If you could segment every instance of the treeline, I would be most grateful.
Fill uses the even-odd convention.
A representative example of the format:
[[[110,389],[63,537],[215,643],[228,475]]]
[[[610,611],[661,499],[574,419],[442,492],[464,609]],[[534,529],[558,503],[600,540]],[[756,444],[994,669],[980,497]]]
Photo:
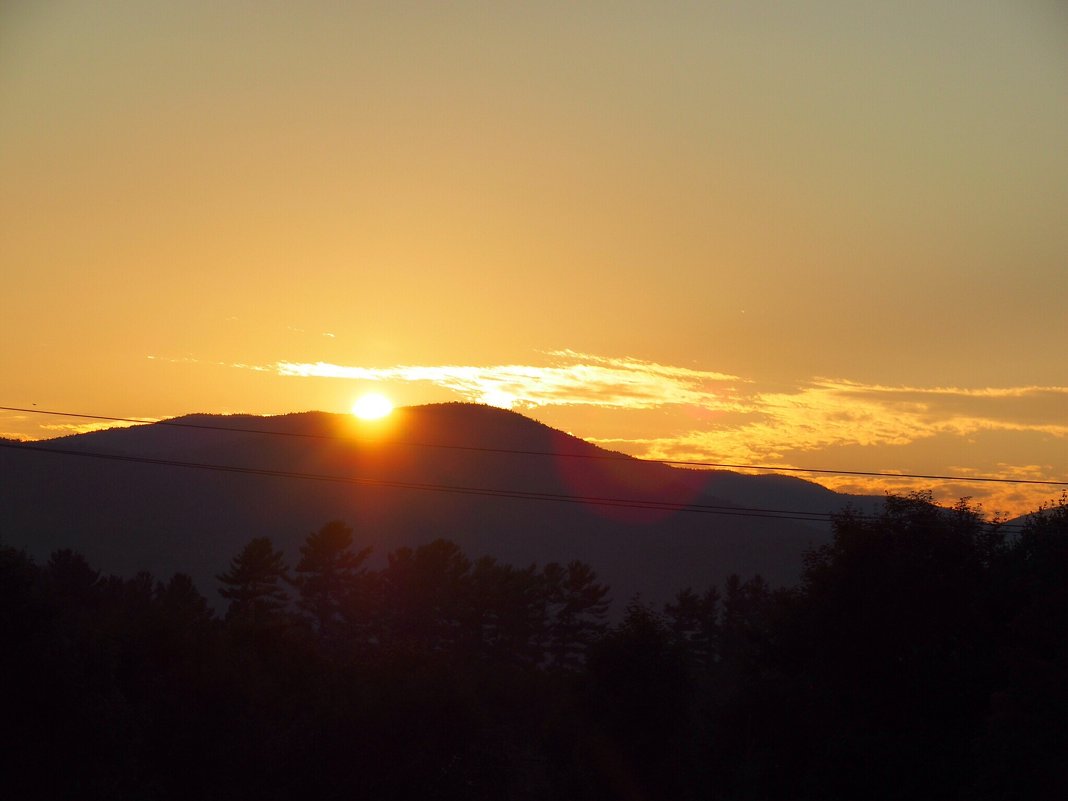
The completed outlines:
[[[0,714],[0,794],[13,798],[220,799],[224,798],[707,799],[1068,798],[1068,503],[1046,508],[1011,535],[965,503],[946,511],[924,494],[889,498],[881,515],[839,514],[832,543],[809,553],[799,586],[774,590],[758,577],[679,595],[659,610],[633,598],[618,624],[606,624],[608,590],[588,564],[517,567],[469,557],[447,540],[395,551],[375,570],[344,523],[329,523],[307,537],[293,566],[265,539],[252,539],[218,577],[227,612],[219,618],[188,577],[103,577],[78,554],[61,550],[40,566],[17,550],[0,546],[0,666],[5,698]]]
[[[340,521],[332,521],[306,538],[293,572],[286,567],[283,554],[266,538],[253,539],[232,561],[229,571],[219,576],[222,596],[230,600],[226,621],[238,630],[261,631],[300,626],[314,633],[320,648],[336,659],[381,658],[393,653],[426,652],[464,660],[476,659],[495,664],[571,668],[581,665],[587,648],[604,632],[609,593],[590,566],[579,561],[520,569],[485,557],[472,563],[455,543],[441,539],[414,549],[403,547],[388,554],[386,567],[375,572],[364,567],[371,549],[354,550],[352,530]]]

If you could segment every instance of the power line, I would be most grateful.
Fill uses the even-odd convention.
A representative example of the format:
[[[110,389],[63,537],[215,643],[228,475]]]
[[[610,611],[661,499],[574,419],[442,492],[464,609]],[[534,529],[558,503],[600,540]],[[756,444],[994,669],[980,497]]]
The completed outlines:
[[[784,520],[815,523],[828,523],[834,520],[837,513],[727,506],[640,499],[567,494],[399,481],[216,464],[120,454],[55,448],[25,443],[0,441],[0,447],[48,454],[211,471],[288,479],[294,479],[364,486],[421,490],[441,493],[555,502],[578,503],[597,506]],[[878,519],[873,515],[857,515],[864,519]],[[1007,529],[1016,529],[1020,526],[1000,524]]]
[[[591,504],[595,505],[667,511],[683,511],[823,522],[829,521],[832,513],[717,506],[642,499],[578,495],[400,481],[237,466],[110,453],[64,449],[13,442],[0,442],[0,447],[50,454],[213,471],[291,479],[298,479],[366,486],[412,489],[449,493],[534,500],[543,500]]]
[[[588,454],[501,448],[453,444],[398,441],[376,441],[380,445],[444,449],[491,453],[611,461],[640,462],[673,466],[757,470],[761,471],[887,478],[950,481],[969,483],[995,483],[1063,487],[1068,487],[1068,481],[940,474],[899,473],[821,468],[797,468],[750,464],[644,458],[606,453]],[[0,406],[0,410],[36,414],[173,427],[217,431],[340,441],[345,439],[334,435],[176,422],[172,420],[158,421],[147,421],[140,419],[16,407]]]

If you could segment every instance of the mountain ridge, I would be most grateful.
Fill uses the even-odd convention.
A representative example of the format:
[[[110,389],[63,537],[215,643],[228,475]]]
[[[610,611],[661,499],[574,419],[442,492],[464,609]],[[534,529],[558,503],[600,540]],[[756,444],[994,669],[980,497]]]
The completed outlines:
[[[302,539],[329,519],[342,519],[355,526],[359,546],[371,545],[378,560],[395,547],[416,545],[441,537],[456,541],[473,559],[486,554],[516,565],[587,560],[611,587],[618,606],[635,594],[657,603],[685,587],[721,583],[729,573],[762,574],[774,584],[791,584],[799,574],[803,550],[827,541],[829,526],[745,516],[746,507],[836,512],[848,503],[871,507],[878,499],[841,495],[796,477],[681,469],[612,452],[512,411],[461,403],[399,408],[382,423],[361,423],[350,416],[308,411],[271,417],[193,414],[154,424],[77,434],[35,443],[35,447],[285,473],[287,477],[225,473],[179,466],[85,459],[7,447],[1,449],[0,538],[42,560],[54,548],[73,547],[106,571],[127,575],[145,569],[160,577],[188,572],[207,596],[215,597],[214,577],[251,537],[269,535],[293,562]],[[604,498],[652,504],[715,505],[735,514],[721,515],[604,504]],[[557,496],[555,500],[464,494],[462,490]],[[301,477],[309,475],[338,478],[340,483]]]

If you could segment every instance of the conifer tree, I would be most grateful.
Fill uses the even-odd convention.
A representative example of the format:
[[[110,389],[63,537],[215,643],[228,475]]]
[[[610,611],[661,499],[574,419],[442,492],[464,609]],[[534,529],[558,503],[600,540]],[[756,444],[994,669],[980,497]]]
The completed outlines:
[[[275,549],[269,538],[262,537],[252,539],[232,561],[229,571],[216,577],[224,586],[219,590],[220,594],[231,601],[226,619],[239,621],[257,627],[265,625],[277,619],[288,603],[289,598],[282,585],[289,580],[283,554]]]
[[[607,597],[610,588],[598,582],[596,574],[590,565],[577,560],[569,563],[566,568],[556,563],[547,564],[543,570],[543,579],[546,584],[546,595],[551,612],[549,652],[555,667],[577,668],[584,662],[586,649],[605,629],[605,622],[609,601]]]
[[[300,549],[301,557],[295,569],[297,574],[293,582],[300,590],[300,607],[311,616],[320,634],[327,635],[335,628],[342,618],[347,597],[356,591],[363,564],[371,552],[370,547],[357,552],[352,551],[353,537],[352,529],[336,519],[325,524],[316,532],[310,533]]]

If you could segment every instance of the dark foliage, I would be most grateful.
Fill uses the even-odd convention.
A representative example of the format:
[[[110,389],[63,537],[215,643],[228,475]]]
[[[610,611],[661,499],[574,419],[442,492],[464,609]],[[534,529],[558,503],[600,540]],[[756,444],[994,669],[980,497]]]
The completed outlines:
[[[233,560],[229,571],[216,577],[223,586],[219,590],[220,594],[231,601],[226,619],[254,628],[264,627],[278,620],[290,599],[283,586],[288,579],[283,553],[275,550],[269,538],[262,537],[251,540]]]
[[[59,550],[42,566],[0,545],[0,666],[6,696],[0,726],[0,774],[5,798],[317,798],[610,799],[1061,798],[1068,790],[1068,504],[1052,506],[1029,518],[1021,535],[1009,536],[964,503],[946,511],[923,494],[889,499],[878,517],[846,511],[836,519],[834,542],[809,554],[801,586],[775,590],[760,578],[731,577],[721,589],[685,590],[661,611],[633,600],[616,626],[605,624],[607,590],[586,564],[516,567],[469,557],[449,540],[394,552],[374,571],[347,526],[335,521],[308,536],[292,581],[300,597],[287,598],[285,562],[267,539],[252,539],[218,579],[231,610],[220,621],[188,577],[102,576],[77,553]]]

